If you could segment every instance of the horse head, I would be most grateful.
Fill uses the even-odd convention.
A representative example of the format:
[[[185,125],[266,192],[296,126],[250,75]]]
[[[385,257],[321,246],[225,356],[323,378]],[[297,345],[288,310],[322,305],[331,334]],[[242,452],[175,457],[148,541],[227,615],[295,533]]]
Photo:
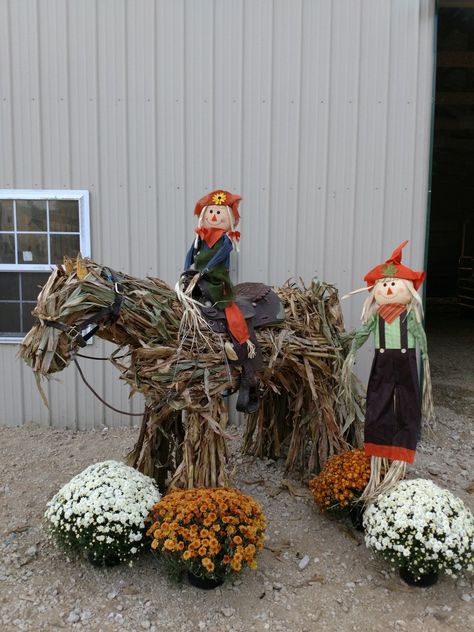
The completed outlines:
[[[79,256],[75,261],[65,257],[63,265],[59,265],[52,273],[40,293],[33,314],[38,321],[26,335],[21,344],[20,355],[38,374],[47,375],[63,370],[68,365],[75,354],[94,335],[123,347],[127,345],[140,346],[139,337],[148,337],[158,345],[168,338],[166,328],[150,305],[163,307],[163,299],[169,303],[176,303],[174,291],[158,279],[137,280],[128,275],[118,273]],[[134,333],[132,325],[140,323],[140,335]],[[171,308],[175,314],[178,310],[174,304]],[[130,308],[132,303],[134,308],[132,315]]]

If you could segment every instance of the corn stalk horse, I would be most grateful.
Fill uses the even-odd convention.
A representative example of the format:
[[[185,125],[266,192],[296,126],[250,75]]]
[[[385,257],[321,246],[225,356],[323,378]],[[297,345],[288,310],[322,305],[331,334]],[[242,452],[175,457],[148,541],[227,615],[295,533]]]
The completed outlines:
[[[54,271],[41,291],[33,313],[39,319],[22,341],[20,355],[33,369],[40,387],[41,378],[65,369],[91,333],[118,346],[109,358],[131,388],[131,393],[140,392],[145,396],[146,406],[137,443],[128,456],[129,463],[161,484],[177,487],[221,486],[228,485],[226,431],[228,414],[224,396],[239,389],[240,368],[228,362],[224,350],[227,335],[207,331],[196,336],[183,334],[183,308],[174,290],[158,278],[138,279],[78,257],[77,261],[67,260]],[[328,457],[360,441],[360,402],[355,388],[341,396],[339,375],[348,349],[337,293],[334,287],[313,280],[309,289],[289,284],[275,290],[285,309],[285,321],[277,326],[259,328],[256,333],[265,364],[259,375],[260,403],[258,411],[247,416],[243,445],[246,453],[273,458],[286,456],[286,470],[307,477],[320,469]]]

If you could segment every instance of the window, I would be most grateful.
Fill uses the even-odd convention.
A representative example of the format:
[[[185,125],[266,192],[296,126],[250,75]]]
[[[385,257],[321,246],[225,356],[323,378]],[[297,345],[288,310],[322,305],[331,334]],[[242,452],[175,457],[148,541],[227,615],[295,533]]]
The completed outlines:
[[[83,256],[90,256],[89,203],[88,191],[0,190],[0,342],[18,342],[31,327],[34,321],[31,312],[36,303],[37,295],[55,266],[60,263],[65,255],[75,257],[80,251]]]

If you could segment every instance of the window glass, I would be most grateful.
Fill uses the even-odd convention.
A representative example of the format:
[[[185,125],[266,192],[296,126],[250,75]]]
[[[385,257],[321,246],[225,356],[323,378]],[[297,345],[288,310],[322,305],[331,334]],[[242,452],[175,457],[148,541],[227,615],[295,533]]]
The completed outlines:
[[[0,231],[14,231],[13,206],[13,200],[0,200]]]
[[[49,203],[50,225],[50,231],[55,232],[79,232],[79,204],[77,200],[51,200]]]
[[[21,273],[21,279],[22,299],[25,301],[36,301],[39,293],[49,277],[49,273],[27,272],[29,273]]]
[[[55,264],[62,263],[64,255],[72,258],[76,257],[80,250],[80,244],[79,235],[51,235],[50,239],[51,243],[51,263]]]
[[[36,302],[24,302],[22,305],[22,326],[20,330],[22,332],[28,332],[37,320],[31,313],[36,306]]]
[[[47,225],[46,200],[16,200],[17,231],[47,231]]]
[[[27,234],[23,234],[19,233],[17,238],[18,244],[18,263],[23,264],[48,264],[48,248],[47,235]]]
[[[0,300],[10,301],[13,300],[19,300],[20,298],[19,273],[2,272],[0,275]]]
[[[0,199],[0,291],[0,337],[5,342],[17,341],[29,330],[36,320],[31,314],[36,305],[38,295],[50,276],[53,267],[63,262],[64,255],[75,258],[82,248],[84,256],[90,256],[89,245],[88,195],[86,191],[69,191],[63,190],[51,191],[5,190],[0,190],[0,196],[5,194],[5,199]]]
[[[13,235],[0,234],[0,263],[2,264],[15,263],[15,240]]]
[[[49,273],[20,273],[0,272],[0,335],[20,336],[27,332],[37,319],[30,314],[36,305],[38,295],[42,287],[46,282],[49,277]]]
[[[11,303],[0,301],[0,335],[18,335],[21,331],[20,304],[19,302]]]

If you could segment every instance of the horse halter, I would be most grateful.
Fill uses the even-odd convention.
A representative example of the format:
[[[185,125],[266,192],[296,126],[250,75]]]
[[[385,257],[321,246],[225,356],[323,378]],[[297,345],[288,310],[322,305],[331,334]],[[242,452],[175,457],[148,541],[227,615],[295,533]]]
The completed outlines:
[[[70,346],[78,345],[81,348],[86,346],[88,340],[96,333],[100,326],[100,321],[110,317],[113,320],[117,319],[119,315],[121,306],[125,298],[123,291],[123,285],[119,283],[115,274],[111,269],[104,269],[103,274],[104,278],[113,283],[113,286],[115,295],[113,303],[109,306],[100,310],[79,325],[70,325],[57,321],[45,319],[40,320],[45,325],[59,330],[65,333],[70,339]],[[84,334],[82,332],[94,323],[98,323]]]

